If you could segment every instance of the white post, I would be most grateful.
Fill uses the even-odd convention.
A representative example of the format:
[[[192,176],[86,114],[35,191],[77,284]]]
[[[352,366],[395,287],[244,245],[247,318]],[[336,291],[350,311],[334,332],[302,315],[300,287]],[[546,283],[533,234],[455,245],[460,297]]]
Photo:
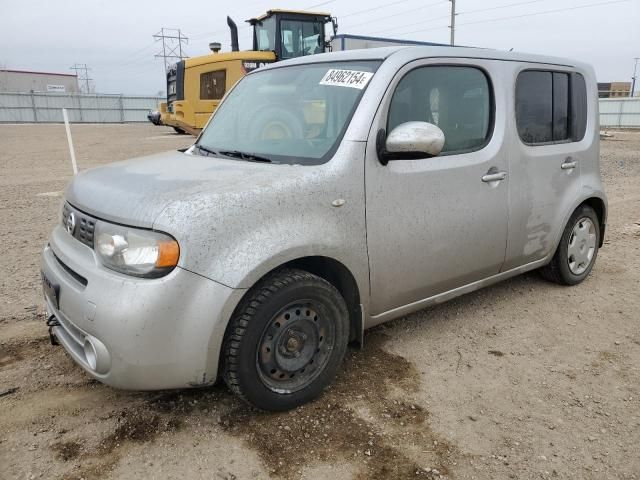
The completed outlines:
[[[71,135],[69,123],[68,116],[66,108],[62,109],[63,116],[70,153],[72,164],[74,175],[77,175],[78,171],[77,166],[74,149],[73,143]]]

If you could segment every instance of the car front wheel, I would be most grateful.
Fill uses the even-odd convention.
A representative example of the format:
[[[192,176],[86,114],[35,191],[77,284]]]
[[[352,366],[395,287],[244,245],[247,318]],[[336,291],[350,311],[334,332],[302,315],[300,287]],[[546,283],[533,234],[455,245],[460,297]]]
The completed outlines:
[[[283,269],[268,276],[251,290],[236,311],[228,326],[223,347],[223,377],[231,390],[249,403],[263,410],[285,410],[293,408],[318,396],[332,380],[346,352],[349,332],[348,312],[344,299],[335,287],[322,278],[301,270]]]

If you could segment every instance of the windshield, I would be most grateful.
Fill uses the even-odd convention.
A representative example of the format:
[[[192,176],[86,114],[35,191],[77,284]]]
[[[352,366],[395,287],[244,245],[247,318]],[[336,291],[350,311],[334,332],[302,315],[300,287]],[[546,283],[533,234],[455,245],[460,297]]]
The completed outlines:
[[[246,76],[238,83],[219,107],[198,140],[198,145],[207,151],[245,160],[257,159],[279,163],[304,164],[316,164],[325,162],[333,154],[364,91],[380,62],[373,61],[309,64],[271,69]]]

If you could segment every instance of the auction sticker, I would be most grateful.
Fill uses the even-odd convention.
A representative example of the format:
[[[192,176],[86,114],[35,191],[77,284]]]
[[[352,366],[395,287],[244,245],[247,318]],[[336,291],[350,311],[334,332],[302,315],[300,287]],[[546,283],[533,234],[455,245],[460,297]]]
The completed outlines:
[[[351,70],[335,69],[329,69],[327,72],[319,83],[320,85],[339,86],[359,89],[363,89],[367,84],[373,75],[372,72],[355,71]]]

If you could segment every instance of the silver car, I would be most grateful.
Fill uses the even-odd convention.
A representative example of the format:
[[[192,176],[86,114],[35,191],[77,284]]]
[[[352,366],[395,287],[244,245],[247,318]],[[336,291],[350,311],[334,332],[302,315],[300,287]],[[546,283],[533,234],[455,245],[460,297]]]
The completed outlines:
[[[68,187],[61,216],[41,259],[50,333],[90,375],[113,387],[142,390],[207,386],[222,377],[231,390],[259,409],[287,410],[315,397],[331,382],[350,342],[361,342],[365,329],[527,271],[539,269],[546,278],[565,285],[577,285],[590,273],[603,240],[607,210],[599,169],[599,146],[596,78],[591,67],[571,60],[478,49],[436,47],[394,47],[316,55],[275,64],[246,75],[227,95],[192,148],[107,165],[80,173]]]

